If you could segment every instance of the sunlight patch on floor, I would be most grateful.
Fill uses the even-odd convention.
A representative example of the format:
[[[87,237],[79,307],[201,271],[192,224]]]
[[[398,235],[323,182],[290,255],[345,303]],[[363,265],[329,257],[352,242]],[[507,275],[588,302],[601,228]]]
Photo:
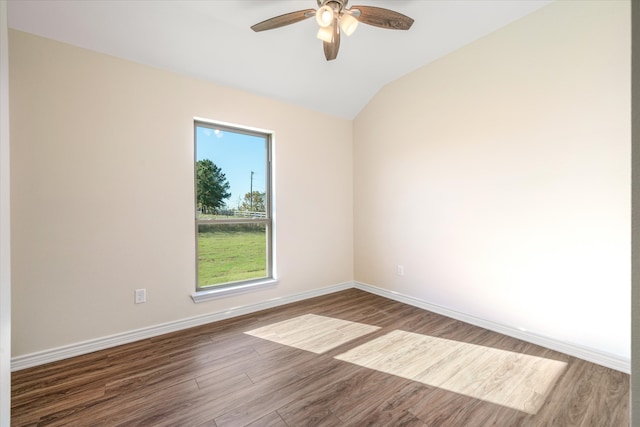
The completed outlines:
[[[567,366],[565,362],[482,346],[396,330],[335,357],[337,359],[423,383],[428,385],[532,414],[537,413],[555,383]]]
[[[380,327],[311,314],[301,316],[249,331],[245,332],[246,334],[278,343],[319,354],[326,352],[352,340],[380,329]]]

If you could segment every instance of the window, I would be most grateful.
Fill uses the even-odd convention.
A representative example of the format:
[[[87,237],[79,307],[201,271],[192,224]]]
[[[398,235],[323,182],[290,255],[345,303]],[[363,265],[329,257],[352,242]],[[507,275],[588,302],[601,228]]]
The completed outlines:
[[[272,252],[271,175],[271,133],[195,120],[195,221],[197,248],[197,281],[195,299],[199,296],[224,294],[235,291],[248,289],[273,282]]]

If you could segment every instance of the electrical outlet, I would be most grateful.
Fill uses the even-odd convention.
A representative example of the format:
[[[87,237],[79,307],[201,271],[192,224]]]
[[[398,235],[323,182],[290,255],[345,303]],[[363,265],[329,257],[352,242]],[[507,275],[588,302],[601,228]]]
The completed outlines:
[[[404,276],[404,266],[402,265],[397,265],[397,275],[400,276]]]
[[[136,304],[145,303],[146,301],[146,289],[136,289],[135,292],[135,302]]]

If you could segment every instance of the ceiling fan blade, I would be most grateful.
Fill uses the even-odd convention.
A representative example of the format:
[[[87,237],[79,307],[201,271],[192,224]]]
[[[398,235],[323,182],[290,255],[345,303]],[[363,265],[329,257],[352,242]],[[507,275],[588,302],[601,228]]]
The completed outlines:
[[[354,11],[358,10],[360,12],[359,16],[354,14],[355,17],[362,23],[387,29],[408,30],[412,26],[414,19],[393,10],[370,6],[352,6],[350,10]]]
[[[256,32],[274,29],[302,21],[315,15],[316,10],[312,9],[306,9],[285,14],[271,18],[251,26],[251,29]]]
[[[329,61],[333,60],[337,58],[338,52],[340,45],[340,31],[338,26],[334,23],[333,27],[334,33],[332,42],[328,42],[324,41],[323,46],[326,60]]]

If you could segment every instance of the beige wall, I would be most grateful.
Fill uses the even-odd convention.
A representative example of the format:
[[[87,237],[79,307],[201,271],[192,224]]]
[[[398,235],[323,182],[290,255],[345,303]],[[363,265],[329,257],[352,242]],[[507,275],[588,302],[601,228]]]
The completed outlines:
[[[352,204],[352,123],[242,92],[166,72],[15,31],[10,31],[11,147],[13,306],[13,356],[17,356],[209,313],[338,284],[353,279]],[[275,131],[275,158],[277,266],[280,281],[278,287],[198,304],[191,300],[195,279],[193,207],[193,116]],[[133,305],[135,288],[147,288],[148,303]]]
[[[11,301],[10,210],[10,192],[9,129],[9,98],[8,91],[9,87],[8,68],[8,41],[7,2],[3,0],[0,3],[0,425],[10,425],[11,373]]]
[[[473,316],[622,357],[629,357],[630,155],[629,2],[615,1],[557,2],[385,87],[352,123],[202,81],[184,77],[14,31],[10,31],[11,149],[13,308],[13,355],[17,356],[299,293],[355,279]],[[192,199],[193,116],[274,130],[276,134],[276,182],[278,287],[195,305],[190,298],[195,277]],[[149,303],[133,305],[133,289],[147,287]],[[396,276],[397,264],[405,265],[405,276]]]
[[[565,1],[551,5],[398,80],[381,90],[354,121],[354,171],[355,279],[470,315],[533,333],[629,358],[630,338],[630,3],[625,1]],[[397,264],[405,265],[405,276],[396,276]]]
[[[632,267],[632,306],[631,311],[632,315],[631,372],[631,426],[640,426],[640,340],[632,337],[640,337],[640,113],[640,87],[637,83],[640,79],[640,7],[636,4],[631,7],[632,35],[632,85],[632,113],[632,140]]]

